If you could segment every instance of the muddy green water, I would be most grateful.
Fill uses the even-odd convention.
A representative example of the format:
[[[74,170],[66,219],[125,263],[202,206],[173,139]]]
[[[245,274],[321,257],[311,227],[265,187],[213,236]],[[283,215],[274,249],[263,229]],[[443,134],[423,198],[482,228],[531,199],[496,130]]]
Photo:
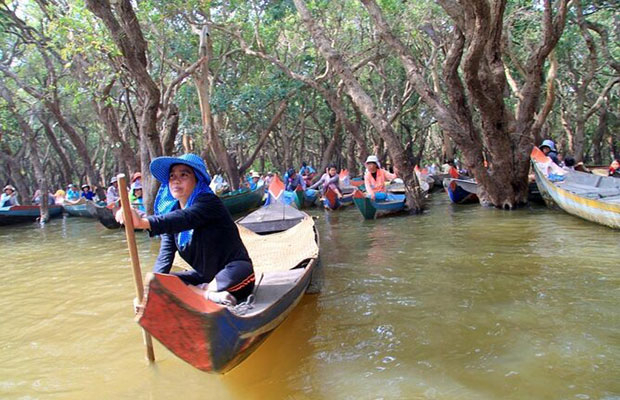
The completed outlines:
[[[516,399],[620,399],[620,233],[541,206],[510,212],[473,206],[452,206],[443,193],[436,193],[427,214],[365,222],[354,208],[330,214],[318,209],[322,259],[326,274],[323,293],[306,297],[287,320],[245,362],[225,376],[210,375],[194,369],[156,343],[156,365],[150,366],[145,362],[140,330],[133,320],[132,301],[134,290],[123,231],[109,231],[92,220],[77,218],[56,219],[41,230],[35,225],[0,227],[0,251],[4,259],[0,285],[0,399],[8,399]],[[159,243],[139,234],[139,247],[143,270],[150,269]]]

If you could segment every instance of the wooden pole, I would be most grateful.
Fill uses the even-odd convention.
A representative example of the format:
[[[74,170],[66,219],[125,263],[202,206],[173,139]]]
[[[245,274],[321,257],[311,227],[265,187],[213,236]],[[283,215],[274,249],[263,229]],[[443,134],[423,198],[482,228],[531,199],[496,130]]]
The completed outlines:
[[[123,211],[125,230],[129,252],[130,254],[132,267],[137,298],[139,303],[142,303],[144,290],[141,271],[135,238],[134,228],[127,188],[127,182],[124,174],[118,174],[117,178],[121,204]],[[146,355],[148,360],[152,363],[155,359],[151,336],[147,331],[143,329],[143,336],[146,349]]]

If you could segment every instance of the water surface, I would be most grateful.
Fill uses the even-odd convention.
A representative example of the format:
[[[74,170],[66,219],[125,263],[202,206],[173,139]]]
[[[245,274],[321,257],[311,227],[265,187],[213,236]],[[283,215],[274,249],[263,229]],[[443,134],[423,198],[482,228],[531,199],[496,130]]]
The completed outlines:
[[[226,376],[210,375],[194,369],[155,342],[156,365],[146,364],[140,331],[133,319],[132,300],[135,295],[123,231],[109,231],[92,220],[77,218],[56,219],[42,229],[30,224],[0,228],[0,249],[5,259],[0,288],[0,399],[82,399],[86,398],[135,399],[276,399],[620,399],[620,271],[618,264],[620,232],[537,206],[511,212],[472,206],[451,206],[442,192],[433,197],[430,211],[421,216],[387,218],[365,222],[354,208],[332,213],[316,209],[310,212],[318,217],[325,282],[322,294],[307,297],[255,353]],[[151,268],[159,242],[141,235],[137,236],[143,271]]]

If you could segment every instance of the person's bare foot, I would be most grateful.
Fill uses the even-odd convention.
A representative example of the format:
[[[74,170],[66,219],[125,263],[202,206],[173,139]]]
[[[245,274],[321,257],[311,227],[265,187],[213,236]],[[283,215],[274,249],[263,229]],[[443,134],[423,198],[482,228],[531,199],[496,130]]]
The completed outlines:
[[[216,292],[212,291],[205,291],[205,297],[209,300],[219,304],[234,306],[236,305],[236,301],[235,297],[230,294],[229,292],[225,291]]]

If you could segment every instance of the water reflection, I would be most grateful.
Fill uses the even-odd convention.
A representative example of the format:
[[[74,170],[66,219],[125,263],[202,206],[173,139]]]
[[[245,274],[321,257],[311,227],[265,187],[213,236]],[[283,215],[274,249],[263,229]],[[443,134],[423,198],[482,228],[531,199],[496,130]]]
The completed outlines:
[[[140,331],[132,319],[133,282],[123,231],[110,231],[89,220],[77,218],[56,219],[40,230],[36,224],[0,228],[0,247],[6,260],[0,286],[0,398],[81,399],[85,398],[186,399],[213,397],[229,399],[293,398],[297,399],[420,398],[440,399],[615,398],[620,394],[620,330],[617,251],[618,232],[538,207],[509,212],[472,206],[451,206],[440,193],[433,198],[430,211],[421,216],[364,221],[354,208],[334,213],[313,209],[321,234],[321,255],[325,276],[323,291],[318,295],[306,296],[294,312],[245,362],[225,376],[207,375],[186,364],[156,343],[156,365],[146,364]],[[159,243],[143,234],[137,237],[143,270],[151,268]]]

